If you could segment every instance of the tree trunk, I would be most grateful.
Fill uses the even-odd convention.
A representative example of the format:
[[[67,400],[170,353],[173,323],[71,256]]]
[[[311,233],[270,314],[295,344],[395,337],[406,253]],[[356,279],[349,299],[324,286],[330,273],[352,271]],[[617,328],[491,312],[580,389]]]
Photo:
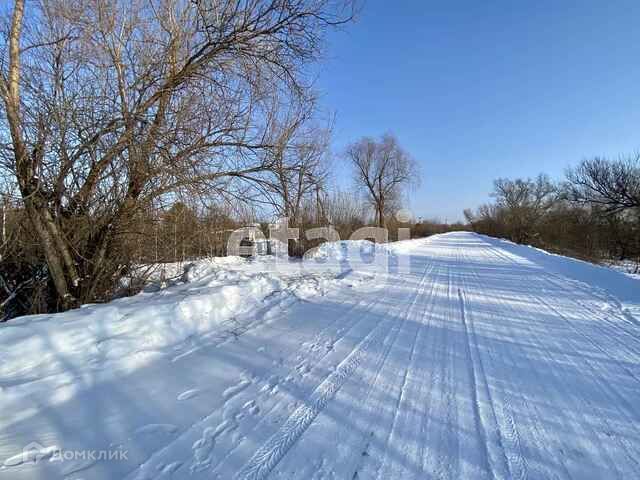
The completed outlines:
[[[55,246],[61,243],[61,239],[54,239],[51,232],[46,226],[42,217],[41,207],[36,206],[31,198],[27,197],[24,202],[27,215],[32,224],[40,242],[47,264],[48,270],[58,295],[61,306],[65,310],[77,306],[77,301],[71,291],[69,283],[66,275],[62,257]]]

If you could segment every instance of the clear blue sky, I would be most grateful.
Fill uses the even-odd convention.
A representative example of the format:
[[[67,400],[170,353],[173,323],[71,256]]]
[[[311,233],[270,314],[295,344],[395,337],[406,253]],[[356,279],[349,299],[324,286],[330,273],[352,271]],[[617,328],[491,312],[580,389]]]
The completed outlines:
[[[367,0],[355,24],[330,35],[329,50],[317,81],[324,109],[336,113],[334,148],[339,153],[348,143],[364,135],[378,135],[388,130],[396,134],[404,147],[419,161],[423,172],[422,187],[411,195],[410,207],[417,216],[436,216],[450,221],[462,218],[462,210],[487,201],[494,177],[534,176],[542,170],[557,178],[567,166],[594,155],[615,156],[640,150],[640,1],[471,1]]]

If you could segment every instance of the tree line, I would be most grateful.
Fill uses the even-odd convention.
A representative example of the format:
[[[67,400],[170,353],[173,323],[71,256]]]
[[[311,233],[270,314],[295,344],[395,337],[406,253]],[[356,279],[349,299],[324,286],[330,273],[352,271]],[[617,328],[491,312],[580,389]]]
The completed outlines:
[[[555,181],[543,173],[534,179],[496,179],[492,195],[495,201],[481,206],[475,210],[465,210],[464,215],[473,229],[478,232],[544,248],[556,252],[592,261],[613,261],[630,260],[640,263],[640,155],[614,159],[595,158],[582,161],[577,167],[567,169],[564,179]]]
[[[336,186],[331,145],[332,119],[325,119],[319,109],[311,72],[324,53],[327,31],[352,22],[356,8],[353,0],[226,0],[221,2],[177,0],[31,0],[15,0],[0,7],[0,190],[2,217],[2,241],[0,245],[0,320],[22,314],[65,310],[89,302],[107,301],[120,293],[123,281],[138,265],[225,254],[225,236],[234,229],[286,216],[293,227],[333,224],[343,238],[364,224],[385,225],[416,176],[416,164],[393,135],[358,140],[339,158],[348,162],[355,181],[346,191]],[[299,256],[308,245],[292,244],[289,252]]]

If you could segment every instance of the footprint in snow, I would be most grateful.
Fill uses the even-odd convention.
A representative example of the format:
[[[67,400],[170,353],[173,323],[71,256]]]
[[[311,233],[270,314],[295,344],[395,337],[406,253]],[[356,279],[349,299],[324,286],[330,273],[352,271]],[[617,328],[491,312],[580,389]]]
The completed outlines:
[[[252,382],[248,378],[243,378],[239,383],[235,384],[225,390],[222,395],[225,401],[227,401],[248,387]]]
[[[190,399],[196,396],[200,393],[200,389],[189,389],[191,390],[187,390],[179,395],[177,398],[178,401],[182,401]]]
[[[262,387],[260,391],[263,392],[267,392],[272,395],[277,393],[279,390],[279,384],[287,381],[284,379],[277,375],[273,375],[268,378],[266,382]]]
[[[148,424],[137,429],[134,433],[134,435],[157,434],[175,434],[178,430],[178,426],[171,424]]]
[[[310,368],[306,361],[303,361],[300,363],[295,367],[297,372],[301,375],[304,375],[310,371]]]
[[[7,468],[19,466],[25,463],[34,463],[38,461],[51,458],[54,454],[58,453],[62,450],[56,446],[51,447],[35,449],[37,448],[27,449],[19,454],[5,460],[0,466],[0,470],[3,470]]]
[[[248,410],[250,414],[257,415],[260,411],[260,410],[255,401],[256,400],[253,400],[246,402],[243,406],[244,409]]]
[[[193,453],[193,463],[190,468],[191,474],[204,470],[210,466],[213,450],[215,446],[217,438],[226,433],[233,432],[238,426],[236,418],[230,418],[219,424],[216,428],[208,427],[204,430],[201,438],[194,443],[192,447]]]
[[[158,471],[159,471],[164,474],[172,474],[176,472],[183,464],[182,462],[173,462],[167,465],[161,464],[158,467]]]

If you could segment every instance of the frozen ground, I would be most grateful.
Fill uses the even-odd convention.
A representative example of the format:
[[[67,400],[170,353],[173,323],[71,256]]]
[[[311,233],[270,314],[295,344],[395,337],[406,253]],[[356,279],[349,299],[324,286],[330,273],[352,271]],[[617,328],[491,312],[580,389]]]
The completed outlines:
[[[470,233],[454,233],[379,248],[372,264],[373,250],[360,243],[365,260],[344,254],[348,243],[325,247],[302,264],[275,265],[266,260],[199,263],[182,285],[56,316],[22,318],[0,328],[0,479],[341,479],[640,478],[640,280],[600,267]],[[126,459],[91,458],[93,452],[126,452]]]

